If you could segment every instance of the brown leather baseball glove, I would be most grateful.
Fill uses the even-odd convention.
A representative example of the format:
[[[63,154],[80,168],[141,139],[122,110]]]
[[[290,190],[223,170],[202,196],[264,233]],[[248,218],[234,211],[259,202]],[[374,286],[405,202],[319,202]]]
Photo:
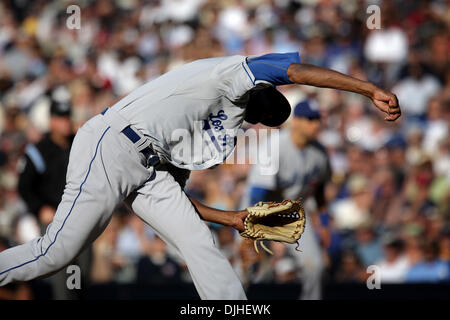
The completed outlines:
[[[297,250],[299,245],[298,241],[304,231],[305,225],[305,213],[301,203],[301,199],[296,200],[285,200],[281,202],[260,202],[253,206],[246,209],[249,213],[244,221],[245,230],[240,233],[241,236],[254,240],[255,249],[259,254],[257,242],[263,240],[270,240],[289,243],[297,243]],[[262,248],[271,254],[273,254],[261,241]]]

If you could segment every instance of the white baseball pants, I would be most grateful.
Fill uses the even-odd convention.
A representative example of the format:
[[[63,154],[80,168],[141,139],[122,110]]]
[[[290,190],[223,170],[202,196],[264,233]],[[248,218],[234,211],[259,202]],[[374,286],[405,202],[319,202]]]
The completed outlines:
[[[136,145],[121,132],[122,128],[109,117],[97,115],[82,126],[77,133],[71,149],[64,193],[52,223],[48,227],[44,235],[29,242],[0,252],[0,287],[14,281],[25,281],[50,275],[68,265],[80,252],[103,232],[111,218],[112,212],[116,205],[127,198],[128,203],[137,215],[150,225],[161,238],[175,247],[185,261],[201,299],[246,299],[245,293],[239,280],[230,264],[215,245],[210,230],[200,218],[180,186],[168,171],[156,170],[152,167],[145,167],[146,160],[143,154],[138,152]],[[114,115],[111,110],[106,114]]]

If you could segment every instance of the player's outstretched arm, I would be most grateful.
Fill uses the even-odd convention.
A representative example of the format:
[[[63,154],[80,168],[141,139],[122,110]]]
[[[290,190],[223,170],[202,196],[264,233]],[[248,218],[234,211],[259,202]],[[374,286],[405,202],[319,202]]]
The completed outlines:
[[[297,84],[308,85],[327,88],[337,89],[361,94],[371,99],[377,108],[387,114],[384,119],[388,121],[394,121],[400,117],[401,112],[397,97],[392,93],[379,88],[370,82],[360,80],[329,69],[324,68],[317,66],[306,64],[292,63],[287,70],[287,75],[292,82]]]
[[[200,215],[203,220],[220,224],[227,226],[230,226],[240,231],[244,231],[244,224],[243,222],[248,214],[248,210],[234,211],[227,211],[215,209],[207,206],[192,198],[193,197],[188,197]]]

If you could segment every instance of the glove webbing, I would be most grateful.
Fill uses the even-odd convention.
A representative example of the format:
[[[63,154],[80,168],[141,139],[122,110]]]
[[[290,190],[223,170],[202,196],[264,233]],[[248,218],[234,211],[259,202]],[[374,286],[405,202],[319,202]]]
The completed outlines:
[[[257,237],[259,238],[254,239],[254,245],[255,251],[259,254],[258,246],[257,245],[259,240],[259,242],[260,246],[267,252],[271,255],[273,255],[273,252],[265,246],[264,242],[261,242],[266,239],[260,237],[260,235],[251,233],[248,235],[252,236]],[[256,204],[255,206],[261,206],[267,203],[269,208],[284,205],[289,202],[291,201],[289,200],[283,200],[283,201],[279,203],[273,202],[265,202],[261,201]],[[300,208],[298,212],[294,212],[300,217],[300,212],[304,212],[304,210],[301,201],[300,203],[301,198],[298,199]],[[295,249],[297,251],[301,252],[303,251],[299,249],[300,244],[299,239],[295,241],[297,245]],[[285,214],[288,215],[293,215],[293,213],[288,213],[290,214]],[[294,235],[299,232],[301,231],[297,231]]]

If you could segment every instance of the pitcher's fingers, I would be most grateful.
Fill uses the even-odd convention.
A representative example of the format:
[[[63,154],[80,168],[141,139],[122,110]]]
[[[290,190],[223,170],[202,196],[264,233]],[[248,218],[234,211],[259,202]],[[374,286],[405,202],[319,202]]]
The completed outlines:
[[[396,107],[389,107],[389,113],[391,114],[395,113],[399,113],[400,112],[400,108],[398,106]]]
[[[396,97],[394,96],[392,97],[390,97],[389,100],[389,106],[392,107],[398,107],[398,101]]]
[[[400,113],[395,113],[397,114],[391,114],[385,117],[384,120],[389,121],[393,121],[397,120],[400,116]]]
[[[381,110],[386,113],[389,113],[389,104],[386,102],[379,100],[375,100],[373,101],[376,106]]]

